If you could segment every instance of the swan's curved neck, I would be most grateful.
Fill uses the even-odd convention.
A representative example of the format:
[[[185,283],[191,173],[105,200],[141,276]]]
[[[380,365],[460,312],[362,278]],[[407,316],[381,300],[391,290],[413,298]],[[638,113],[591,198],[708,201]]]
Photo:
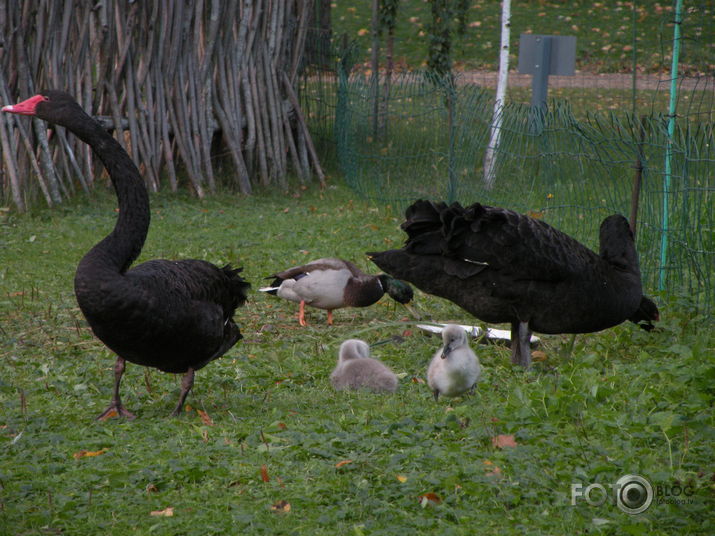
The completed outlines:
[[[105,166],[116,192],[119,208],[119,214],[113,231],[90,250],[80,264],[78,271],[87,263],[91,263],[96,269],[97,264],[120,273],[125,272],[140,253],[147,235],[150,221],[149,201],[147,191],[136,165],[117,141],[100,126],[99,122],[84,114],[66,127],[89,145]]]

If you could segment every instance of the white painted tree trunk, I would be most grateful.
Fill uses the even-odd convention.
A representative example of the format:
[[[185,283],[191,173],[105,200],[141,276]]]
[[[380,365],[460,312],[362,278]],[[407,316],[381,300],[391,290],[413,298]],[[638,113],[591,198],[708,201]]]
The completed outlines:
[[[489,143],[485,152],[484,165],[484,175],[483,179],[485,188],[490,190],[493,186],[496,178],[496,154],[500,141],[506,91],[508,83],[509,54],[511,6],[511,0],[502,0],[502,25],[501,36],[499,69],[495,101]]]

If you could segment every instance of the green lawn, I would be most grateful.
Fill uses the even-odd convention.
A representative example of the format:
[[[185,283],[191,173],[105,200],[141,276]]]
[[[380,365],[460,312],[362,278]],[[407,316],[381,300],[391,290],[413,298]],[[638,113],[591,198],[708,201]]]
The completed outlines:
[[[180,377],[129,365],[122,386],[124,402],[139,417],[134,421],[94,422],[111,397],[113,355],[89,333],[71,292],[74,269],[81,255],[113,226],[115,201],[107,191],[95,198],[25,215],[7,214],[0,229],[0,535],[73,534],[301,534],[712,534],[714,429],[712,407],[715,376],[713,320],[700,318],[677,300],[659,299],[663,320],[651,334],[628,324],[601,333],[578,336],[571,360],[561,357],[566,337],[543,337],[545,359],[528,372],[511,368],[506,347],[478,346],[484,373],[474,396],[435,403],[423,381],[428,361],[440,340],[421,334],[404,308],[386,298],[370,308],[335,311],[336,325],[328,328],[324,311],[310,310],[308,328],[297,327],[295,305],[252,291],[249,304],[236,315],[245,338],[222,358],[199,371],[186,414],[178,418],[167,417],[178,395]],[[401,244],[400,213],[352,199],[346,187],[332,187],[324,192],[296,190],[288,195],[265,193],[252,198],[220,195],[204,201],[162,194],[152,196],[152,227],[142,258],[191,257],[242,265],[255,290],[272,271],[322,256],[341,255],[374,272],[363,252]],[[354,336],[379,345],[372,352],[401,375],[398,394],[335,393],[328,382],[340,342]],[[662,490],[687,489],[683,504],[655,504],[640,515],[628,516],[609,501],[600,506],[571,502],[571,484],[610,484],[629,473],[641,474]],[[475,320],[448,302],[416,292],[415,308],[425,320],[471,322]],[[517,446],[498,448],[492,441],[499,436],[512,436]]]
[[[674,2],[647,0],[632,2],[609,0],[598,2],[583,0],[558,1],[534,0],[514,0],[512,4],[511,33],[511,65],[516,68],[520,33],[577,36],[576,68],[586,72],[632,72],[634,52],[640,70],[646,72],[664,72],[670,69],[673,32]],[[497,70],[501,25],[501,2],[493,0],[470,0],[464,36],[455,36],[452,49],[456,70],[481,69]],[[714,14],[712,1],[684,1],[682,33],[684,38],[680,64],[680,74],[712,74],[715,64],[715,32],[711,23]],[[400,4],[395,35],[395,62],[399,69],[425,67],[427,58],[428,29],[431,19],[431,2],[420,0],[403,0]],[[356,41],[361,50],[366,51],[371,47],[370,23],[372,2],[368,0],[333,0],[332,18],[334,35],[344,35]],[[365,53],[360,61],[368,62],[369,54]]]

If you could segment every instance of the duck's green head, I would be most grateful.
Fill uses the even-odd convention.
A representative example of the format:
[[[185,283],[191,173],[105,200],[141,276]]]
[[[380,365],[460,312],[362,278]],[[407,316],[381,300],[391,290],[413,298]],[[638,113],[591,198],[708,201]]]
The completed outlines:
[[[412,300],[414,295],[413,291],[410,285],[400,280],[398,280],[386,274],[382,274],[379,276],[382,285],[386,292],[396,301],[402,304],[406,304]]]

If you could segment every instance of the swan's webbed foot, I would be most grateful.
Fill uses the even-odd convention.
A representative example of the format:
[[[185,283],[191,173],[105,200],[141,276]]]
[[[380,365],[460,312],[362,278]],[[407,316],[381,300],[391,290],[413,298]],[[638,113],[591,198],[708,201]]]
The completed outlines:
[[[129,420],[134,420],[136,416],[125,408],[120,401],[115,401],[113,400],[103,413],[99,415],[96,419],[100,421],[105,421],[113,417],[121,417],[125,418]]]
[[[125,360],[118,356],[114,366],[115,383],[114,383],[112,400],[110,404],[103,413],[98,416],[96,420],[104,421],[114,416],[123,417],[132,420],[136,418],[134,414],[125,409],[121,402],[119,391],[120,384],[125,368]]]

